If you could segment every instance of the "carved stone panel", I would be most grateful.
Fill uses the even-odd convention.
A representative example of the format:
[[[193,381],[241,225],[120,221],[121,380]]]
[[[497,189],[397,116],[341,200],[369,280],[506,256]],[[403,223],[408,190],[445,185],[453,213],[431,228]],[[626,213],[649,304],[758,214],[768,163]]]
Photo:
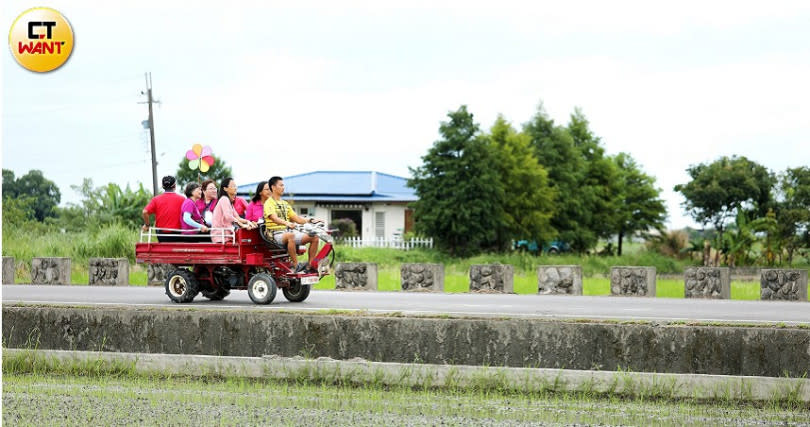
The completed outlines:
[[[730,270],[726,267],[692,267],[685,270],[685,298],[702,298],[725,299],[730,299]]]
[[[147,264],[147,286],[164,286],[167,277],[175,268],[172,264]]]
[[[401,287],[403,291],[430,291],[443,292],[444,288],[444,264],[414,263],[405,263],[401,265]]]
[[[89,285],[124,286],[129,285],[129,261],[125,258],[91,258],[89,261]]]
[[[538,267],[538,294],[544,294],[582,295],[583,291],[582,278],[582,267],[577,265],[560,265],[556,266],[542,266]]]
[[[71,262],[71,258],[51,257],[43,257],[41,258],[32,258],[31,265],[31,280],[33,284],[70,285]]]
[[[630,296],[655,297],[656,293],[655,287],[656,275],[656,271],[655,267],[616,266],[611,268],[610,284],[611,290],[611,295]]]
[[[808,271],[800,269],[762,269],[760,273],[761,279],[761,300],[778,300],[799,301],[806,302],[808,299]]]
[[[470,268],[470,292],[490,292],[513,293],[513,266],[502,264],[491,264],[487,265],[472,265]]]
[[[354,289],[365,290],[377,290],[377,267],[376,263],[338,263],[335,269],[335,273],[336,289],[345,289],[350,290]]]
[[[14,257],[2,257],[2,284],[15,284],[15,270],[16,269]]]

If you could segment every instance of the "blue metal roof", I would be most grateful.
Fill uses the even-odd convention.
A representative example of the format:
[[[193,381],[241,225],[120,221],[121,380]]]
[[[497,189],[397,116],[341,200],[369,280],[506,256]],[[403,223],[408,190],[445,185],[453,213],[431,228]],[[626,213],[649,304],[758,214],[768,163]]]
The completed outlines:
[[[418,200],[413,189],[407,187],[407,178],[392,175],[373,171],[317,171],[286,177],[284,177],[285,189],[285,198],[298,201],[335,201],[370,202],[374,201],[393,202],[409,202]],[[258,182],[238,186],[238,195],[252,196]]]

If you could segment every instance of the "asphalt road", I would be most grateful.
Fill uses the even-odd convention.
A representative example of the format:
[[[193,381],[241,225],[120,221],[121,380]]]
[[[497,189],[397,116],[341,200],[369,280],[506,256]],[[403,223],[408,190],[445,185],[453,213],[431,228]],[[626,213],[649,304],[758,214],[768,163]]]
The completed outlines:
[[[458,294],[357,291],[336,291],[314,290],[306,301],[299,303],[289,303],[280,291],[272,304],[262,306],[253,304],[245,291],[234,291],[224,301],[209,301],[199,294],[191,304],[180,305],[171,302],[165,294],[163,287],[119,287],[2,285],[2,303],[7,304],[17,303],[98,306],[116,305],[160,307],[191,307],[201,309],[238,309],[316,311],[333,310],[359,310],[375,313],[400,312],[404,314],[424,315],[445,314],[460,316],[524,317],[556,319],[635,320],[662,321],[680,320],[685,321],[761,323],[810,324],[810,302],[707,300],[595,296],[525,295],[501,294]]]

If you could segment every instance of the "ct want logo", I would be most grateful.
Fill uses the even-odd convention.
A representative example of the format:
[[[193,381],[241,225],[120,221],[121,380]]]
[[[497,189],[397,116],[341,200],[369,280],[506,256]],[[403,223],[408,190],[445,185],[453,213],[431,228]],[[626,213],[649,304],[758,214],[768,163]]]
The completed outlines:
[[[54,70],[62,66],[68,59],[73,49],[74,37],[72,29],[66,18],[59,12],[53,9],[44,7],[28,9],[20,15],[13,23],[9,34],[9,44],[15,60],[26,69],[36,72],[46,72]]]

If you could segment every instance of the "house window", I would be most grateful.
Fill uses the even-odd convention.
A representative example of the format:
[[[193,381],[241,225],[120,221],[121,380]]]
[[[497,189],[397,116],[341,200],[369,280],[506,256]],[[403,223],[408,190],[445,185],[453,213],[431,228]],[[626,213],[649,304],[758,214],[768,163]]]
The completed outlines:
[[[385,212],[375,212],[375,237],[379,239],[385,239]]]
[[[309,216],[310,214],[310,209],[305,207],[302,207],[298,209],[299,211],[299,215],[304,216]]]

